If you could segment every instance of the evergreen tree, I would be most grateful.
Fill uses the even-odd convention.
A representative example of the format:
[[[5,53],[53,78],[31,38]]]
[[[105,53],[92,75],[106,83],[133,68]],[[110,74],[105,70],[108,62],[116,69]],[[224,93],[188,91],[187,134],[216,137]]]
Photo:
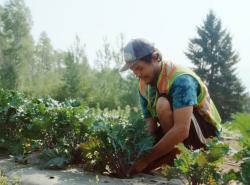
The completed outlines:
[[[95,67],[99,70],[104,70],[110,68],[111,68],[112,62],[113,61],[112,50],[111,46],[106,37],[105,39],[104,37],[103,42],[103,47],[96,52]]]
[[[80,40],[78,36],[76,36],[75,42],[69,51],[66,53],[64,61],[64,68],[63,77],[62,82],[63,80],[63,85],[61,89],[59,90],[57,99],[74,98],[86,98],[87,96],[87,89],[93,84],[90,84],[89,79],[90,70],[91,70],[88,63],[87,57],[85,53],[85,48],[81,44]]]
[[[54,49],[48,36],[45,32],[42,32],[38,41],[38,42],[35,47],[34,58],[34,62],[32,66],[32,85],[29,87],[27,87],[28,91],[33,95],[38,96],[42,96],[49,95],[53,96],[53,92],[57,90],[56,89],[60,87],[61,78],[61,74],[59,70],[57,70],[57,60],[61,61],[60,60],[58,53]]]
[[[205,20],[203,25],[197,28],[198,36],[190,40],[187,53],[186,51],[186,55],[196,67],[195,70],[198,75],[204,80],[208,87],[210,94],[216,105],[220,113],[223,120],[229,120],[232,113],[243,111],[244,106],[244,100],[246,95],[244,91],[245,90],[243,86],[237,76],[236,71],[236,65],[239,61],[238,54],[233,50],[232,43],[232,38],[226,29],[222,29],[221,21],[217,19],[212,11],[210,11]]]
[[[42,32],[39,39],[38,43],[36,46],[35,54],[36,54],[36,66],[38,70],[37,73],[41,74],[45,74],[45,75],[52,69],[54,61],[54,50],[50,40],[48,36],[45,32]]]

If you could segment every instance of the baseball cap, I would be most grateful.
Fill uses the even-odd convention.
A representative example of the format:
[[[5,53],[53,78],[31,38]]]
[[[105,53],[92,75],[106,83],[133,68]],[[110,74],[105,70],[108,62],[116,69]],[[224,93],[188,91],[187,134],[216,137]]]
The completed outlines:
[[[153,53],[154,49],[155,49],[153,44],[144,39],[132,39],[132,40],[128,42],[126,46],[124,48],[124,58],[125,62],[124,66],[120,69],[121,72],[127,70],[139,60],[145,56],[149,55],[149,54]]]

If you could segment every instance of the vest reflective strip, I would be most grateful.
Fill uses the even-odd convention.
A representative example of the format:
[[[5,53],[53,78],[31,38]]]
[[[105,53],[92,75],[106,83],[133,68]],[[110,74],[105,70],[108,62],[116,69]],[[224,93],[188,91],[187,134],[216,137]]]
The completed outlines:
[[[157,88],[160,89],[165,89],[167,84],[165,84],[166,82],[165,78],[166,74],[166,71],[168,66],[167,65],[163,65],[162,73],[159,75],[161,75],[159,79],[160,79],[159,83],[157,84]]]
[[[201,143],[206,144],[207,142],[207,140],[204,136],[198,123],[194,115],[195,114],[192,114],[192,118],[191,118],[193,123],[198,137],[201,142]]]
[[[160,78],[159,78],[160,80],[157,86],[157,87],[160,91],[160,93],[167,94],[168,94],[169,82],[169,81],[172,77],[176,68],[175,67],[172,63],[170,65],[164,64]]]

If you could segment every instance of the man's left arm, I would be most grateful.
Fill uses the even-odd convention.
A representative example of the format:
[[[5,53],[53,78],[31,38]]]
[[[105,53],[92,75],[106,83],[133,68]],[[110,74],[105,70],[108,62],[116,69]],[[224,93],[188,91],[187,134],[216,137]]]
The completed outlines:
[[[183,141],[188,137],[191,121],[192,114],[193,110],[193,106],[188,106],[183,108],[177,109],[173,112],[174,116],[174,126],[163,136],[159,142],[155,145],[150,153],[144,157],[147,163],[150,163],[159,158],[165,155],[174,149],[175,146]]]
[[[193,106],[188,106],[183,108],[177,109],[173,112],[174,116],[174,125],[161,139],[152,149],[151,151],[135,163],[129,171],[130,174],[132,174],[140,172],[144,170],[147,166],[147,165],[165,155],[174,149],[175,146],[180,143],[188,137],[189,133],[189,129],[190,127],[192,114],[193,110]]]

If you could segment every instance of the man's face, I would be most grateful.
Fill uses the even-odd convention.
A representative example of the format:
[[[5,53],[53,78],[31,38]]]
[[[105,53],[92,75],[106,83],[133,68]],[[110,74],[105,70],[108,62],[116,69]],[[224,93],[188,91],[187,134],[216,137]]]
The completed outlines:
[[[146,63],[145,61],[141,60],[138,61],[130,68],[136,76],[142,80],[144,80],[146,84],[151,84],[155,78],[155,71],[156,65],[155,61],[152,60],[151,63]]]

